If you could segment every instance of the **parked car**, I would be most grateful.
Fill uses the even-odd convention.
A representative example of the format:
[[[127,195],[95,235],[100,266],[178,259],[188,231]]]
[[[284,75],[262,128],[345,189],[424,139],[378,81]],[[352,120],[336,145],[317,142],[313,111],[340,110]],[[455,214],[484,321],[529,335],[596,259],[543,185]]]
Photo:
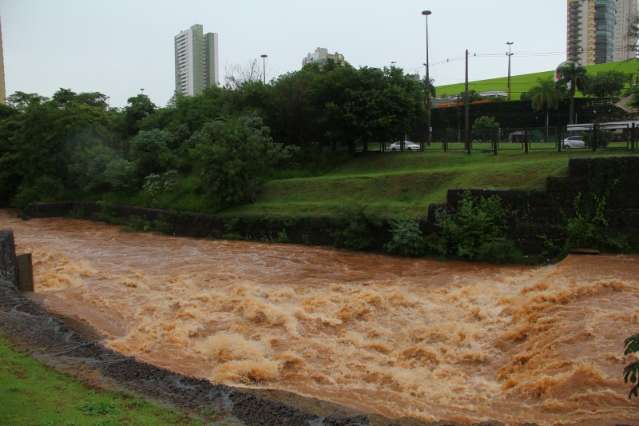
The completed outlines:
[[[407,140],[403,142],[405,151],[418,151],[422,148],[421,147],[420,145],[410,141]],[[402,149],[402,142],[400,141],[396,141],[398,142],[393,142],[389,147],[390,151],[401,151]]]
[[[571,136],[566,138],[565,138],[562,143],[562,147],[565,149],[581,149],[586,148],[586,144],[582,136]]]

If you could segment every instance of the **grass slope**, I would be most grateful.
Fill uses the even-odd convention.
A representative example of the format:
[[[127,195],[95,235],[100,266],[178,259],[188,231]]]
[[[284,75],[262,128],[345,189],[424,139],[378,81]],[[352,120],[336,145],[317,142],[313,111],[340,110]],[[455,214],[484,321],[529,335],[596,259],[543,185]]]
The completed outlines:
[[[569,158],[615,155],[614,151],[593,154],[589,151],[565,153],[552,152],[553,145],[537,144],[548,150],[523,154],[518,144],[504,144],[504,148],[498,156],[478,152],[468,155],[458,152],[443,153],[438,145],[423,153],[393,153],[364,155],[336,167],[332,172],[316,177],[271,180],[254,204],[246,205],[224,211],[221,216],[309,216],[334,215],[348,205],[364,205],[371,213],[384,217],[425,217],[429,204],[445,202],[447,190],[453,188],[479,188],[516,189],[543,188],[547,177],[566,174]],[[624,150],[616,155],[629,155]]]
[[[188,417],[149,403],[139,398],[117,393],[89,388],[71,377],[53,370],[31,358],[18,352],[0,334],[0,425],[7,425],[169,425],[191,425],[198,424]]]
[[[522,92],[526,92],[536,85],[539,79],[552,79],[554,76],[554,70],[543,72],[513,76],[512,81],[513,99],[518,100]],[[639,60],[635,59],[622,62],[592,65],[586,67],[589,74],[595,74],[612,70],[620,71],[625,73],[632,74],[639,72]],[[478,92],[491,91],[495,90],[500,91],[507,91],[507,77],[498,78],[469,82],[470,89]],[[436,87],[437,89],[437,96],[450,96],[457,95],[464,90],[464,83]]]

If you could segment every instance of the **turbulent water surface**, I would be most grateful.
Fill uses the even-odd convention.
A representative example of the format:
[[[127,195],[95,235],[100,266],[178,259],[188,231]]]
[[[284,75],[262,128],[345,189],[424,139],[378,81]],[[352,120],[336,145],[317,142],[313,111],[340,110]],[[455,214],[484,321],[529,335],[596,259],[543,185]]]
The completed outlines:
[[[107,345],[121,352],[174,371],[232,385],[286,390],[389,416],[466,421],[493,419],[509,423],[533,421],[543,424],[639,424],[639,403],[627,399],[628,386],[622,380],[624,338],[639,331],[639,256],[570,257],[559,265],[538,268],[485,266],[472,264],[404,259],[297,246],[199,240],[123,232],[116,227],[71,219],[43,219],[24,222],[0,212],[0,228],[14,228],[18,250],[34,254],[36,299],[55,312],[83,320],[103,334]]]

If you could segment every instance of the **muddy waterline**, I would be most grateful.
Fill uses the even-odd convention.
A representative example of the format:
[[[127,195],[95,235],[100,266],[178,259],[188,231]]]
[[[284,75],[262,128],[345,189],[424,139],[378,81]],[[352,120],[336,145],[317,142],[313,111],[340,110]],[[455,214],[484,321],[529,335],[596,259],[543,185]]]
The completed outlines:
[[[559,265],[544,267],[501,267],[462,263],[404,259],[299,246],[199,240],[123,232],[118,227],[70,219],[42,219],[23,222],[0,211],[0,228],[14,228],[19,252],[33,252],[36,284],[34,298],[52,311],[86,321],[103,335],[107,346],[126,354],[181,373],[231,385],[286,390],[389,416],[470,421],[493,419],[511,424],[530,420],[543,424],[639,424],[638,402],[628,400],[621,373],[628,359],[623,357],[623,339],[639,330],[639,256],[570,257]]]

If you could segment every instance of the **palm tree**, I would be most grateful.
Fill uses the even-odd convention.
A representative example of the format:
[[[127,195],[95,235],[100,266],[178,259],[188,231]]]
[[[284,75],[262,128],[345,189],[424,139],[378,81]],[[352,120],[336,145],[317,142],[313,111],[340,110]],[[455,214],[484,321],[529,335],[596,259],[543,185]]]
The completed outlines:
[[[582,66],[574,62],[569,61],[560,65],[557,71],[559,77],[558,84],[568,84],[570,102],[569,119],[569,124],[574,124],[575,112],[575,105],[574,100],[577,89],[581,91],[585,88],[587,80],[587,70]]]
[[[538,85],[531,89],[528,94],[531,100],[532,108],[536,111],[540,111],[544,110],[546,113],[546,127],[545,138],[548,142],[549,134],[549,114],[550,110],[556,110],[559,106],[561,98],[561,94],[557,87],[552,80],[546,80],[538,79]]]

